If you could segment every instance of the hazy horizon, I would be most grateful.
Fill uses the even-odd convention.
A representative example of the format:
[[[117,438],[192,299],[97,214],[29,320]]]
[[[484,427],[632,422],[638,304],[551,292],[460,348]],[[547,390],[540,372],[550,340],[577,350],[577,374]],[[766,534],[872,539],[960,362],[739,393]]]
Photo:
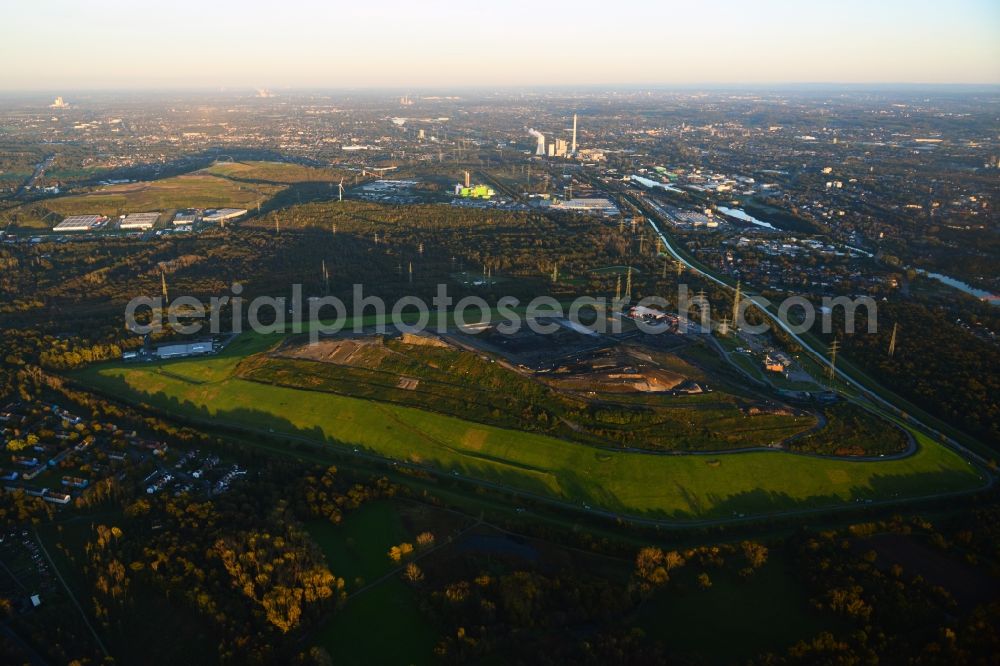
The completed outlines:
[[[612,13],[606,4],[586,0],[538,5],[520,1],[484,10],[435,1],[418,6],[394,1],[361,6],[295,1],[276,6],[261,2],[206,4],[189,0],[139,7],[121,0],[107,0],[81,5],[60,0],[42,5],[17,5],[9,8],[0,36],[0,51],[11,66],[0,73],[0,92],[250,88],[293,89],[424,89],[557,86],[561,88],[855,86],[1000,85],[1000,5],[984,0],[867,3],[853,0],[822,8],[785,0],[771,0],[751,6],[731,0],[714,3],[709,9],[699,3],[618,3]]]

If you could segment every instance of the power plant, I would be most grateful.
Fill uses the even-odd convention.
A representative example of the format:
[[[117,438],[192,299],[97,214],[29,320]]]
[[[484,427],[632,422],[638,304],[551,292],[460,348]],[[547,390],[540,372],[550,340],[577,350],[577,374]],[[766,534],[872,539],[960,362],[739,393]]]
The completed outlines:
[[[538,156],[546,156],[546,147],[545,136],[541,133],[534,129],[529,129],[527,133],[537,139],[537,147],[535,153]]]
[[[569,143],[564,139],[557,138],[547,143],[544,135],[540,132],[532,128],[528,129],[528,133],[537,139],[536,149],[534,154],[537,156],[560,157],[577,157],[577,120],[578,122],[577,114],[573,114],[573,120],[571,140]]]

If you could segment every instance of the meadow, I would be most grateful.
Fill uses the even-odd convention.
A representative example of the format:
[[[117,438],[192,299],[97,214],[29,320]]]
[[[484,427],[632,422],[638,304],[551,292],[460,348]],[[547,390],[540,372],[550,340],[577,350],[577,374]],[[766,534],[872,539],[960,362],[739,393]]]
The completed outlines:
[[[261,182],[269,182],[273,184],[292,184],[310,182],[338,183],[348,173],[334,169],[313,167],[281,162],[252,161],[250,162],[217,162],[203,171],[207,173],[234,180],[239,180]]]
[[[436,634],[433,627],[420,615],[416,592],[397,576],[393,576],[348,601],[344,608],[338,610],[317,632],[314,641],[336,657],[340,664],[392,663],[430,663]],[[334,525],[326,521],[313,521],[307,525],[308,531],[323,552],[330,569],[347,580],[349,593],[355,591],[359,584],[371,583],[396,567],[387,556],[389,548],[404,541],[413,541],[415,536],[405,529],[395,504],[384,500],[367,504],[347,515],[342,524]],[[361,636],[374,640],[358,641]]]

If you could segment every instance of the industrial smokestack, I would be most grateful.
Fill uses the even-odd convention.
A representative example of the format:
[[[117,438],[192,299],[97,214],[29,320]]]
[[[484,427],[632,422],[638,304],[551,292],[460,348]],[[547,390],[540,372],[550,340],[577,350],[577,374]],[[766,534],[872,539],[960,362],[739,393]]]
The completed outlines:
[[[543,134],[534,129],[529,129],[528,131],[529,135],[536,137],[537,141],[536,153],[535,154],[539,156],[546,156],[546,151],[545,138]]]
[[[573,118],[573,126],[571,148],[571,154],[576,154],[577,146],[577,114],[574,113]]]

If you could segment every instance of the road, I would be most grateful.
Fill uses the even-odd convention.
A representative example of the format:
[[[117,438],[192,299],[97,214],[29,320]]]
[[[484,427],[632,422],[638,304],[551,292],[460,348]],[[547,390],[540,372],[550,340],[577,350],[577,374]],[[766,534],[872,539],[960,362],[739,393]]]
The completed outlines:
[[[56,155],[52,154],[47,156],[43,161],[38,164],[32,174],[20,187],[15,194],[15,198],[19,197],[25,193],[28,188],[32,187],[37,180],[43,175],[45,171],[54,161]]]
[[[988,461],[975,452],[937,430],[923,423],[871,389],[867,387],[839,368],[834,367],[828,358],[793,330],[791,326],[766,307],[763,297],[743,288],[743,297],[751,302],[775,324],[824,366],[832,369],[837,378],[863,392],[867,397],[908,423],[930,434],[967,458],[977,461],[981,465],[989,469]],[[644,211],[648,222],[669,253],[691,271],[729,290],[734,290],[731,286],[716,276],[694,265],[678,252],[672,244],[670,238],[658,225],[659,214],[633,196],[620,190],[618,194],[640,210]],[[992,473],[988,473],[992,483]]]

